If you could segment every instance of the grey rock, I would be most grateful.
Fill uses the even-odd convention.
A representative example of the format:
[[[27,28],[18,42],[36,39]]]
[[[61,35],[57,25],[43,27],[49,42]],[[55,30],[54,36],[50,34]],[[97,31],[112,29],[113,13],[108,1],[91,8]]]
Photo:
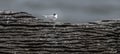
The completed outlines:
[[[120,20],[104,20],[97,22],[90,24],[92,23],[84,24],[80,24],[62,23],[56,24],[56,26],[54,29],[53,26],[55,23],[56,22],[51,22],[45,21],[42,19],[37,18],[28,13],[24,12],[9,12],[11,13],[5,12],[1,12],[0,15],[0,54],[36,54],[72,54],[115,54],[120,53],[120,33]],[[8,18],[9,16],[9,20]],[[7,22],[8,21],[10,22]]]

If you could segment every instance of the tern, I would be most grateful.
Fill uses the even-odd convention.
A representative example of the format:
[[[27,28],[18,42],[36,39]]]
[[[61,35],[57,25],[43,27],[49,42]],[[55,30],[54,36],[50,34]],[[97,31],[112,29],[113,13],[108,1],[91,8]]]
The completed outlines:
[[[44,17],[54,22],[55,22],[55,21],[58,17],[59,16],[55,13],[51,14],[53,15],[43,15]],[[53,26],[55,29],[55,24]]]
[[[51,21],[55,21],[58,17],[59,16],[55,13],[51,15],[44,15],[44,17],[51,20]]]

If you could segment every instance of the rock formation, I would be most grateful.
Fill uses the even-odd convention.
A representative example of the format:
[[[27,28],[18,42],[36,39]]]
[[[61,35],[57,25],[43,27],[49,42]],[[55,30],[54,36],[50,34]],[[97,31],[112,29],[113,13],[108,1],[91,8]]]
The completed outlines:
[[[5,12],[0,12],[0,54],[119,54],[120,52],[120,20],[105,20],[93,22],[88,22],[88,24],[74,24],[68,23],[56,24],[55,28],[53,28],[54,22],[49,22],[45,21],[42,19],[37,18],[28,13],[24,12],[11,12],[3,11]]]

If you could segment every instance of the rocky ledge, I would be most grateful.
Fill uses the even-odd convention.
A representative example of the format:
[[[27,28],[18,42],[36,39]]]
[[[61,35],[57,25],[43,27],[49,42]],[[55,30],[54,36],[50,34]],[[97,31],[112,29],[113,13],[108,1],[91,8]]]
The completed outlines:
[[[56,22],[51,22],[45,21],[42,19],[37,18],[28,13],[24,12],[19,12],[3,11],[5,12],[0,12],[0,54],[119,54],[120,52],[120,20],[104,20],[93,22],[89,22],[85,24],[74,24],[68,23],[56,24],[54,29],[53,26],[55,23]]]

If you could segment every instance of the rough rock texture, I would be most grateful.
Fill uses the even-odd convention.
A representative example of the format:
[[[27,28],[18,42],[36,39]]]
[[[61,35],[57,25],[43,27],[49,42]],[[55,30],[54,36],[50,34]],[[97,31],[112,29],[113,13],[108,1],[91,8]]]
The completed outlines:
[[[0,54],[120,54],[120,20],[105,20],[93,22],[89,22],[88,24],[74,24],[68,23],[56,24],[55,28],[53,28],[54,22],[47,22],[41,19],[38,19],[30,14],[29,14],[25,12],[9,12],[5,11],[0,13]]]

